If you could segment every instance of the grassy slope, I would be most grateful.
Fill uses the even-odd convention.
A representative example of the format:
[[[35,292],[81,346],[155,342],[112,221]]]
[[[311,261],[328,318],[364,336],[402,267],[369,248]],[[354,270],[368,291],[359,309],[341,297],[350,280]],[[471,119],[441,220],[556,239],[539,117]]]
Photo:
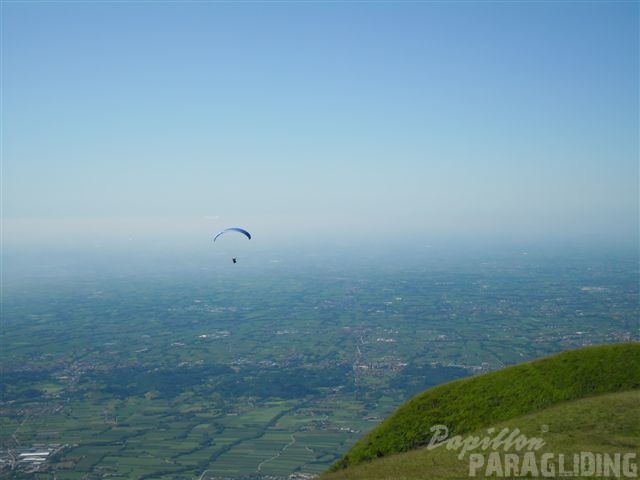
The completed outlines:
[[[541,411],[494,425],[497,432],[506,427],[511,431],[516,427],[529,438],[540,437],[547,444],[535,454],[540,468],[540,456],[544,453],[564,454],[568,463],[567,470],[571,469],[573,454],[583,451],[608,454],[634,452],[640,460],[640,389],[626,392],[613,393],[562,403]],[[459,452],[448,450],[443,446],[430,451],[425,448],[394,455],[323,475],[322,480],[421,480],[426,478],[436,480],[469,478],[469,453],[460,461],[457,456]],[[480,429],[471,435],[483,437],[487,435],[486,429]],[[485,479],[485,470],[478,470],[477,476]],[[545,434],[541,430],[543,425],[549,429]],[[518,453],[511,449],[508,453]]]
[[[445,384],[423,392],[407,402],[392,415],[357,443],[352,448],[331,470],[335,470],[376,458],[410,450],[427,444],[431,436],[430,426],[444,423],[449,429],[450,435],[466,433],[504,421],[544,409],[560,402],[601,394],[640,388],[640,344],[629,343],[590,347],[574,350],[482,375]]]

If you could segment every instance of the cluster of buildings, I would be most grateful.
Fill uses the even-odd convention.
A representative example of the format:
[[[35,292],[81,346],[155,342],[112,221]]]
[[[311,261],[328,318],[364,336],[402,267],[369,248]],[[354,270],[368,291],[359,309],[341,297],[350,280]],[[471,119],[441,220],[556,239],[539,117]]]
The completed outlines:
[[[18,471],[25,473],[33,473],[44,470],[48,467],[48,461],[51,457],[64,449],[68,445],[60,444],[50,444],[46,445],[36,445],[29,447],[18,447],[0,451],[0,472],[9,471],[9,470]]]

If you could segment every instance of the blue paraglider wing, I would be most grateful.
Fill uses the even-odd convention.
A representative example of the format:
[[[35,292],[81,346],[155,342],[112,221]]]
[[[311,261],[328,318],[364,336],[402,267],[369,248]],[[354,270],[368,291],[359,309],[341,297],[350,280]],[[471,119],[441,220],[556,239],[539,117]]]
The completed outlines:
[[[248,239],[251,239],[251,234],[247,231],[244,229],[237,227],[231,227],[233,228],[228,228],[221,231],[215,235],[213,241],[215,242],[217,238],[218,238],[223,235],[227,232],[231,231],[235,231],[245,235]]]

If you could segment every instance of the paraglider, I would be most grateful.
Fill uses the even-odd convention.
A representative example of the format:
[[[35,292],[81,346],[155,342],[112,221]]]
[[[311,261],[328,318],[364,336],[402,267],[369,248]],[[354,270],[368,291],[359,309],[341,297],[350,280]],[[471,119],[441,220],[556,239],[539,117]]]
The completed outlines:
[[[215,243],[217,239],[226,234],[229,232],[237,232],[245,236],[250,240],[251,238],[251,234],[246,230],[242,228],[236,227],[230,227],[232,228],[227,228],[223,230],[216,234],[215,235],[213,240]],[[233,256],[232,259],[233,264],[237,264],[237,257]]]
[[[228,232],[233,231],[238,232],[243,234],[249,239],[251,239],[251,235],[247,230],[237,227],[233,227],[222,230],[214,236],[214,242],[220,237]]]

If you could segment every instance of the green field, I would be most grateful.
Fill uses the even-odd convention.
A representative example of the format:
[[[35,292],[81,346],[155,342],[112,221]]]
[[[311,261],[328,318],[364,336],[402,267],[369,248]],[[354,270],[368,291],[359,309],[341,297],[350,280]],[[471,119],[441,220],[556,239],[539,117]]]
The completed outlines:
[[[451,434],[463,434],[563,402],[594,395],[640,388],[640,343],[591,347],[570,351],[472,378],[460,380],[431,389],[411,399],[354,446],[333,468],[339,469],[391,454],[407,451],[427,443],[431,436],[430,429],[433,425],[443,424],[449,427]]]
[[[540,438],[546,443],[541,449],[534,451],[538,476],[542,477],[542,455],[553,454],[555,462],[553,478],[561,478],[559,460],[561,454],[566,461],[565,470],[571,478],[594,478],[595,474],[579,470],[577,475],[573,476],[574,455],[583,452],[607,454],[612,458],[617,454],[623,455],[629,453],[635,454],[635,466],[640,454],[640,390],[606,394],[567,402],[527,415],[514,418],[508,421],[491,424],[497,433],[506,427],[511,432],[517,429],[529,439]],[[483,466],[472,468],[477,476],[483,478],[505,478],[497,473],[487,474],[488,455],[494,451],[472,450],[459,459],[460,451],[441,446],[434,449],[421,448],[405,453],[397,454],[323,475],[321,480],[422,480],[426,478],[437,480],[469,478],[471,467],[470,453],[481,453],[485,462]],[[518,468],[523,468],[525,449],[518,453],[513,446],[507,453],[520,454]],[[469,436],[483,438],[488,435],[486,428],[469,432]],[[500,456],[504,474],[505,452],[497,450]],[[616,478],[615,470],[611,468],[609,478]],[[625,478],[624,471],[618,470],[618,478]],[[510,476],[517,477],[513,469]]]

